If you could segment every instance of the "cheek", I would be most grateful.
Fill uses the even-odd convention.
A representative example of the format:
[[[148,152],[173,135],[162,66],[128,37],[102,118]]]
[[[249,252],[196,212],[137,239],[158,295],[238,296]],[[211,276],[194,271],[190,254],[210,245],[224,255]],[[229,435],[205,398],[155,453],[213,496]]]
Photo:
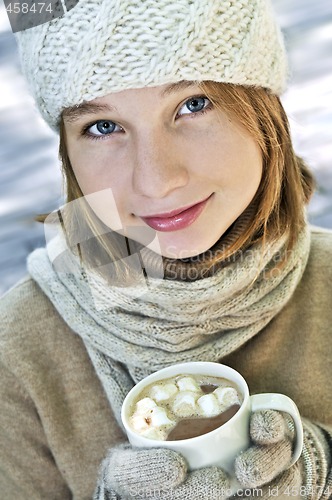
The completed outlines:
[[[127,169],[123,168],[124,160],[118,157],[119,155],[110,154],[105,146],[100,147],[91,147],[87,148],[81,147],[68,148],[69,156],[74,173],[78,183],[83,193],[86,194],[109,188],[115,191],[126,182],[125,173]]]
[[[117,157],[110,156],[105,147],[87,148],[75,148],[67,149],[76,179],[86,201],[90,206],[94,212],[103,223],[114,231],[119,231],[123,229],[124,221],[123,217],[126,212],[126,201],[128,197],[128,188],[129,182],[126,168],[121,168],[124,162]]]
[[[80,147],[80,143],[75,142],[73,145],[69,140],[68,143],[68,154],[71,165],[76,178],[83,192],[83,193],[87,193],[84,187],[88,184],[89,180],[93,180],[95,176],[95,165],[96,161],[92,157],[89,151],[87,151],[85,147]]]
[[[244,147],[237,152],[234,156],[234,160],[232,166],[233,168],[231,173],[234,181],[234,189],[243,192],[247,191],[248,192],[256,191],[258,189],[262,176],[262,157],[260,149],[254,144],[248,144],[247,147]]]
[[[260,183],[262,172],[262,155],[259,146],[249,137],[239,133],[235,134],[230,134],[219,141],[214,150],[213,156],[215,168],[215,175],[216,181],[223,188],[227,187],[235,193],[242,193],[256,191]]]
[[[84,151],[84,149],[80,151],[73,149],[68,152],[72,167],[78,184],[84,196],[85,202],[88,203],[93,211],[104,224],[115,231],[119,231],[123,229],[122,217],[123,211],[124,189],[121,189],[117,183],[118,176],[110,174],[111,170],[103,155]]]
[[[208,181],[223,188],[241,191],[245,188],[250,189],[258,188],[262,173],[262,157],[260,149],[256,143],[241,126],[228,119],[225,115],[221,115],[218,122],[214,121],[203,127],[195,127],[188,129],[179,148],[192,174]]]

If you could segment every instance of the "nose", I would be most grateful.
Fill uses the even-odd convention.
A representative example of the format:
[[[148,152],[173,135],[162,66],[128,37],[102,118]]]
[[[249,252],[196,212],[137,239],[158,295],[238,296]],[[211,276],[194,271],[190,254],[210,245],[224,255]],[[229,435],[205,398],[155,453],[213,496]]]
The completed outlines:
[[[188,182],[189,178],[189,174],[184,157],[174,135],[164,130],[163,131],[154,129],[146,131],[137,136],[134,142],[133,155],[134,155],[132,179],[134,192],[141,195],[152,198],[164,198],[174,190],[184,187]]]

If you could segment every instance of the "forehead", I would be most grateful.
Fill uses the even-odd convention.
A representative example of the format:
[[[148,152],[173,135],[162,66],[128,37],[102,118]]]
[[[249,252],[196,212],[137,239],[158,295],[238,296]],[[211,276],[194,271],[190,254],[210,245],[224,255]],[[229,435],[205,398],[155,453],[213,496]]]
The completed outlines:
[[[123,96],[131,92],[148,92],[153,93],[162,99],[163,99],[170,95],[189,88],[197,87],[198,83],[194,81],[181,81],[175,83],[153,87],[145,87],[141,89],[130,89],[119,92],[118,93],[110,94],[101,98],[97,98],[91,101],[86,101],[78,105],[70,107],[64,109],[62,115],[66,122],[72,123],[88,114],[91,114],[106,111],[114,110],[115,109],[109,102],[105,102],[105,97],[110,97],[109,101],[116,100],[116,96],[119,95]]]

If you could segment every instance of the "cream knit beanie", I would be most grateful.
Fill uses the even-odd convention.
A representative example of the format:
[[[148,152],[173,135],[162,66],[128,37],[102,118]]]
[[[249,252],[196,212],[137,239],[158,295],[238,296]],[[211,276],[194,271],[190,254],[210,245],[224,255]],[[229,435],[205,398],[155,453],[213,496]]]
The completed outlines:
[[[20,52],[23,69],[42,115],[52,128],[57,129],[62,109],[117,91],[173,83],[183,80],[198,81],[208,80],[265,87],[278,95],[284,90],[287,73],[286,57],[281,33],[276,23],[269,0],[146,0],[79,0],[78,4],[59,18],[16,34]]]

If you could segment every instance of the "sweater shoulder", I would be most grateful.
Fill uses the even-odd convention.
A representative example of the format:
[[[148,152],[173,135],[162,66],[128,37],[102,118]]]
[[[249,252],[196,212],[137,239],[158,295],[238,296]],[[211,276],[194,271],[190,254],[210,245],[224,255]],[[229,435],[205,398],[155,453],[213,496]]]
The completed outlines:
[[[7,292],[0,299],[0,356],[6,365],[12,356],[17,357],[24,354],[32,346],[36,347],[41,341],[46,342],[51,338],[55,337],[54,333],[57,331],[62,331],[69,328],[46,296],[34,280],[28,275]]]
[[[311,246],[309,260],[309,265],[318,272],[331,276],[332,270],[332,230],[318,227],[314,226],[311,226]]]
[[[0,306],[1,334],[5,331],[6,327],[16,325],[25,331],[27,326],[42,320],[47,322],[49,315],[54,316],[55,312],[53,306],[37,284],[31,277],[27,276],[20,281],[0,298]]]
[[[332,246],[332,229],[311,225],[310,227],[310,231],[312,236],[312,241],[315,242],[320,242],[324,246],[326,245],[330,247],[331,250]]]
[[[296,314],[303,315],[305,311],[313,317],[316,323],[324,320],[325,324],[324,330],[328,333],[330,339],[330,323],[332,319],[332,311],[330,305],[332,286],[332,231],[330,230],[317,227],[311,227],[311,243],[308,261],[302,277],[292,300],[289,305],[296,306]]]

